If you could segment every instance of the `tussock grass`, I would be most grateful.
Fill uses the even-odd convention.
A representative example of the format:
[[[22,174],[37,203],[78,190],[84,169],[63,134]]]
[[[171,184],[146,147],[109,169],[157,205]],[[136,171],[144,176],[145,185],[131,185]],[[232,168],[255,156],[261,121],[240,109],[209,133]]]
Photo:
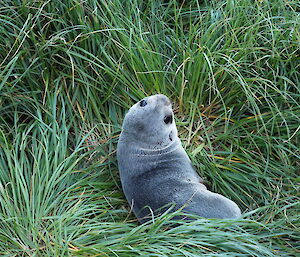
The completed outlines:
[[[191,1],[76,1],[1,1],[0,6],[0,251],[2,256],[286,256],[300,255],[299,243],[300,99],[300,60],[299,51],[300,7],[298,1]],[[176,114],[176,121],[183,144],[200,174],[210,182],[213,191],[221,193],[237,202],[244,212],[244,217],[237,221],[200,219],[177,226],[171,221],[172,213],[167,213],[151,222],[141,225],[137,223],[122,193],[115,156],[116,144],[126,110],[136,101],[143,97],[155,93],[164,93],[172,99]]]

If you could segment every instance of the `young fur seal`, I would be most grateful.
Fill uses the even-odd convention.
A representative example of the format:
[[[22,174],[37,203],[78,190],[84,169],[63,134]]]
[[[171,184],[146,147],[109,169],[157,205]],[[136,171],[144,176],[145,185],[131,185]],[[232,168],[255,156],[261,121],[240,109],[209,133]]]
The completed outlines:
[[[132,106],[126,115],[123,122],[122,131],[118,143],[117,152],[117,156],[122,185],[124,193],[136,216],[142,223],[150,219],[153,214],[158,215],[159,211],[164,211],[163,207],[169,204],[173,203],[176,209],[182,208],[183,212],[195,214],[205,218],[237,218],[242,214],[236,203],[221,195],[208,190],[199,176],[193,167],[189,158],[182,146],[178,137],[171,104],[170,100],[166,96],[161,94],[157,94],[143,99]]]

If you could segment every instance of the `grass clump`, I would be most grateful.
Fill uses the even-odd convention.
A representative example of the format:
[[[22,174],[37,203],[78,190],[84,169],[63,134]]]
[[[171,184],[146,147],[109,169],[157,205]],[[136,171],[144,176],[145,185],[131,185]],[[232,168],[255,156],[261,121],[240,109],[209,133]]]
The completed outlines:
[[[300,254],[299,244],[300,106],[299,55],[300,7],[298,1],[252,1],[248,0],[228,1],[145,1],[68,1],[1,1],[0,6],[0,181],[0,252],[2,256],[178,256],[296,256]],[[170,212],[152,222],[140,226],[132,214],[122,192],[116,162],[115,149],[125,112],[136,100],[155,93],[165,93],[173,101],[179,135],[199,174],[211,183],[213,191],[221,193],[237,202],[246,215],[238,221],[200,219],[174,227]]]

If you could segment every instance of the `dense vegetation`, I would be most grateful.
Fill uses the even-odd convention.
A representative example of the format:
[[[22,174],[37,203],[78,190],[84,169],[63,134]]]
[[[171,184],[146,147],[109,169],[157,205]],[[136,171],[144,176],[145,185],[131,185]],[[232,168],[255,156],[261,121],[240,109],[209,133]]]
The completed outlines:
[[[128,0],[102,1],[91,0],[5,1],[0,4],[0,256],[201,256],[296,256],[300,254],[299,188],[300,178],[300,3],[296,0],[174,1],[146,1]],[[245,214],[239,221],[199,219],[173,227],[172,214],[168,213],[147,224],[139,225],[132,214],[121,190],[115,152],[123,118],[127,109],[142,97],[157,93],[167,94],[173,102],[179,135],[199,174],[211,183],[213,191],[221,193],[237,202]]]

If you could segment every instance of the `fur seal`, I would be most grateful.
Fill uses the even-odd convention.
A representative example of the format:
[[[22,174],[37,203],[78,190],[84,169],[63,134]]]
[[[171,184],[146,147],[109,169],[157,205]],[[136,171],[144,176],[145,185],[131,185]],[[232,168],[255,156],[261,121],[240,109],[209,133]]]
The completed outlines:
[[[209,191],[203,183],[203,179],[197,174],[177,135],[177,130],[174,120],[174,116],[170,100],[165,95],[157,94],[145,98],[133,105],[125,116],[122,127],[122,131],[118,142],[117,151],[117,157],[123,191],[137,218],[142,223],[150,219],[153,214],[157,215],[167,205],[173,203],[176,209],[182,208],[183,212],[194,214],[206,218],[237,218],[242,214],[236,203],[225,197],[219,194]]]

